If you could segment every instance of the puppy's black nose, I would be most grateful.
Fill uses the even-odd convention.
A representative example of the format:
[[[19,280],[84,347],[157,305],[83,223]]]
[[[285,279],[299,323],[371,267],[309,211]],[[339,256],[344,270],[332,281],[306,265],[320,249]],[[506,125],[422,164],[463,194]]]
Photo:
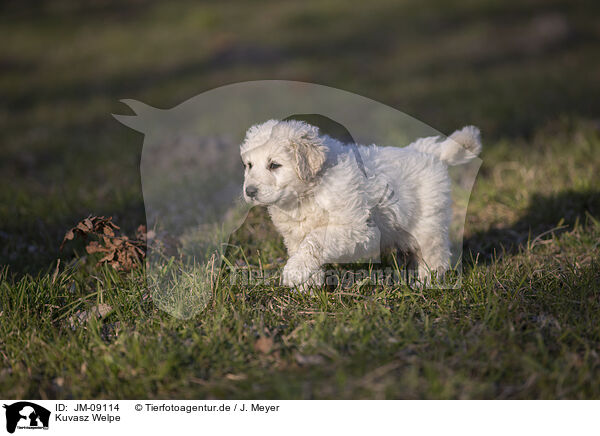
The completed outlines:
[[[252,186],[248,186],[245,191],[247,196],[251,198],[254,198],[257,194],[258,190],[256,187]]]

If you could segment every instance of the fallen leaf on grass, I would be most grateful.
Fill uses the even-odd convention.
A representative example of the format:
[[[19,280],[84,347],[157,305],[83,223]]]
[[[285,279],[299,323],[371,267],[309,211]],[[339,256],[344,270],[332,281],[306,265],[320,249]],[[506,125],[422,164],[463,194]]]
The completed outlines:
[[[112,309],[111,305],[104,304],[100,304],[88,310],[83,310],[79,311],[73,315],[69,319],[69,323],[72,329],[74,330],[80,325],[84,324],[88,322],[94,317],[98,318],[96,319],[102,318],[108,314]]]
[[[60,250],[62,250],[66,242],[72,240],[77,236],[87,240],[90,237],[97,239],[88,242],[85,248],[88,254],[102,253],[103,255],[97,264],[107,263],[111,265],[114,269],[122,271],[128,271],[140,265],[145,257],[147,234],[145,226],[140,225],[136,231],[136,239],[129,239],[126,235],[119,236],[114,232],[121,228],[112,222],[112,217],[105,217],[91,216],[81,221],[74,227],[67,231],[60,246]]]
[[[225,375],[225,378],[229,380],[236,381],[246,380],[247,379],[247,375],[243,374],[236,374],[230,373]]]
[[[262,336],[255,342],[254,347],[255,350],[264,354],[267,354],[272,350],[274,341],[272,340],[274,339],[264,336]]]
[[[295,359],[298,364],[303,366],[318,365],[325,363],[325,358],[322,356],[317,354],[315,355],[304,355],[300,353],[295,353],[294,358],[295,356]]]

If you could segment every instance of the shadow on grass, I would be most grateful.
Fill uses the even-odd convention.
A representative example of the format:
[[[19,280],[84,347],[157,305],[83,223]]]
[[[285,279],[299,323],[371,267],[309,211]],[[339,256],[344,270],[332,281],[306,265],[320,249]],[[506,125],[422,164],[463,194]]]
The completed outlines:
[[[37,82],[25,88],[8,89],[4,99],[12,111],[26,116],[31,107],[43,98],[44,103],[55,107],[63,104],[86,105],[92,100],[107,97],[116,101],[122,97],[147,95],[160,86],[179,83],[182,89],[196,89],[199,79],[213,87],[240,81],[266,78],[304,80],[345,88],[355,84],[343,71],[352,70],[368,77],[374,75],[383,86],[372,85],[352,90],[396,106],[447,131],[467,119],[483,126],[487,133],[518,136],[530,133],[540,124],[563,113],[577,112],[583,107],[596,114],[599,108],[590,91],[596,82],[583,79],[570,81],[565,90],[560,92],[556,85],[562,84],[549,75],[532,75],[524,68],[507,87],[495,80],[495,71],[516,68],[531,62],[560,65],[556,60],[576,51],[585,61],[589,58],[582,52],[595,42],[595,37],[566,4],[543,7],[537,2],[526,2],[517,7],[498,8],[491,5],[469,8],[455,4],[426,7],[414,16],[406,17],[406,6],[382,3],[375,13],[360,15],[360,26],[328,26],[330,16],[320,10],[291,13],[279,24],[287,28],[281,43],[273,43],[264,33],[216,44],[203,56],[192,55],[167,65],[158,64],[139,69],[114,72],[104,77],[93,75],[74,78],[67,83]],[[120,18],[135,17],[142,19],[144,10],[152,10],[154,2],[146,0],[136,7],[111,1],[89,6],[67,1],[59,14],[51,7],[42,8],[35,13],[26,6],[7,9],[15,16],[74,26],[84,19],[91,24],[97,23],[97,15]],[[457,38],[456,25],[459,21],[464,28],[472,29],[472,50],[442,55],[438,52],[436,41]],[[434,79],[419,98],[400,97],[388,98],[391,85],[430,77]],[[308,71],[290,75],[277,73],[291,63],[301,64]],[[477,70],[478,83],[455,81],[451,79]],[[518,98],[522,106],[535,107],[535,111],[514,111],[514,101],[505,100],[507,95]],[[5,65],[15,68],[31,68],[15,59]],[[189,2],[179,2],[173,9],[180,12],[188,10]],[[407,62],[418,53],[427,53],[424,59]],[[402,68],[394,64],[406,49]],[[472,106],[484,111],[484,118],[471,110]],[[595,2],[584,2],[583,6],[594,10]],[[440,82],[449,82],[443,89],[435,85]],[[449,110],[430,109],[438,104]],[[487,50],[476,49],[481,44],[486,44]],[[561,78],[570,73],[561,69]],[[190,46],[190,53],[195,53],[196,47]],[[173,96],[172,90],[162,101]],[[44,68],[42,62],[34,68]]]
[[[551,195],[534,194],[525,213],[515,224],[502,228],[493,228],[486,231],[478,232],[465,239],[463,246],[463,257],[469,262],[471,257],[487,263],[491,263],[496,256],[515,254],[530,241],[546,232],[555,234],[569,230],[579,223],[585,223],[590,216],[595,219],[600,219],[600,191],[590,190],[580,192],[572,190],[567,190],[562,192]]]
[[[468,265],[472,259],[478,258],[478,262],[492,263],[496,257],[515,254],[530,241],[541,235],[541,239],[549,238],[551,233],[558,234],[569,230],[579,223],[584,224],[589,217],[600,220],[600,191],[591,190],[580,192],[569,190],[552,195],[534,194],[524,215],[515,224],[502,228],[492,228],[486,231],[478,232],[465,239],[463,246],[463,257]],[[226,254],[228,259],[241,265],[259,266],[258,256],[263,264],[274,263],[271,267],[283,267],[288,257],[281,238],[272,224],[265,208],[256,207],[252,209],[243,225],[231,236]],[[411,266],[411,259],[403,257],[401,252],[398,259]],[[367,269],[368,265],[354,264],[351,269]],[[386,257],[382,265],[394,266],[393,262]]]

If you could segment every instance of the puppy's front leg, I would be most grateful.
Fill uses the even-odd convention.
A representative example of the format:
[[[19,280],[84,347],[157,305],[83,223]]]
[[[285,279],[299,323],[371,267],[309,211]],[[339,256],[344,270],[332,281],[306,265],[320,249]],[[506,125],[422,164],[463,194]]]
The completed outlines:
[[[355,254],[357,245],[356,240],[352,235],[353,229],[349,226],[329,226],[316,229],[309,233],[302,242],[295,253],[290,257],[283,271],[282,278],[282,285],[291,287],[303,285],[303,290],[311,286],[321,286],[324,282],[324,273],[321,268],[323,264],[336,262],[343,258],[348,258]]]
[[[290,257],[283,270],[282,277],[282,283],[284,286],[293,287],[299,286],[302,291],[307,291],[309,287],[322,285],[324,281],[324,273],[321,268],[322,264],[317,258],[305,252],[299,251]]]

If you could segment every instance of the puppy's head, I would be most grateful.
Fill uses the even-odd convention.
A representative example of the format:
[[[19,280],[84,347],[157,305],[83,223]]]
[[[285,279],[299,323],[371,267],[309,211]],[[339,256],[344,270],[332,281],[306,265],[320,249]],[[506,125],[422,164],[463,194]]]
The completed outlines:
[[[245,139],[241,146],[241,155],[245,170],[245,177],[243,190],[245,200],[250,203],[264,205],[283,205],[297,199],[301,195],[310,190],[314,181],[325,162],[327,149],[319,132],[318,128],[300,121],[284,121],[270,120],[264,123],[253,126],[247,131]]]

